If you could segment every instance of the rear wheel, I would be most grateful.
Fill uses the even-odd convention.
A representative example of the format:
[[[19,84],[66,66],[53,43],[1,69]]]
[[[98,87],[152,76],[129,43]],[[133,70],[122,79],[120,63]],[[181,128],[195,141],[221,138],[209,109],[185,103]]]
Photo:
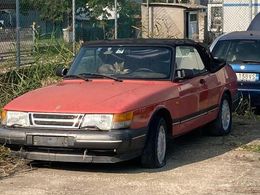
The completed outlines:
[[[210,124],[208,128],[210,129],[210,134],[218,136],[225,135],[229,133],[230,133],[232,124],[232,117],[231,106],[231,102],[229,96],[226,94],[224,94],[222,98],[221,103],[219,108],[219,112],[217,118],[211,123]]]
[[[163,117],[155,116],[150,125],[148,135],[142,156],[141,157],[141,162],[143,167],[150,168],[158,168],[163,167],[166,163],[166,141],[167,125],[165,120]]]

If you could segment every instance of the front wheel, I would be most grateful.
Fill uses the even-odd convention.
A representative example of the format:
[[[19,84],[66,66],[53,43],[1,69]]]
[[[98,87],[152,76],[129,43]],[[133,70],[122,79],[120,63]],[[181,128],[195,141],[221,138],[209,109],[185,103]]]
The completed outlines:
[[[222,98],[221,103],[219,108],[219,112],[217,118],[209,125],[210,133],[213,135],[219,136],[228,134],[231,130],[232,122],[231,103],[229,96],[226,94],[224,94]]]
[[[155,116],[150,125],[145,147],[143,153],[141,157],[141,162],[143,166],[143,167],[150,168],[158,168],[163,167],[166,163],[166,141],[167,125],[165,120],[163,117]]]

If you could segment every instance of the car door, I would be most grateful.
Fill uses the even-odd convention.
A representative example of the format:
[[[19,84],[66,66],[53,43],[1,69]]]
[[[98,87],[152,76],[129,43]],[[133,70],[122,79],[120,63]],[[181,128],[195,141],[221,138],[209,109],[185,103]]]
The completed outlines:
[[[222,71],[216,71],[219,70],[223,65],[223,63],[217,62],[219,63],[215,62],[213,64],[212,58],[207,51],[206,48],[202,47],[201,45],[197,45],[196,47],[203,62],[202,62],[205,66],[208,71],[205,84],[207,85],[208,95],[209,98],[206,100],[208,101],[207,106],[203,107],[206,109],[210,111],[216,109],[217,106],[219,102],[219,96],[221,95],[220,92],[223,84],[224,83],[220,82],[225,80],[225,73]],[[229,47],[229,44],[225,44],[226,47]],[[224,46],[222,49],[222,50],[226,51]],[[222,53],[223,55],[225,54],[223,53]]]
[[[191,129],[194,129],[196,125],[200,124],[194,124],[194,121],[204,114],[208,107],[208,103],[209,96],[207,83],[209,78],[208,73],[202,60],[197,49],[193,46],[186,46],[176,46],[176,69],[187,69],[193,71],[193,77],[189,79],[186,79],[179,81],[179,85],[178,89],[179,93],[179,101],[180,105],[179,114],[180,117],[178,123],[179,121],[181,125],[177,133],[183,133]]]

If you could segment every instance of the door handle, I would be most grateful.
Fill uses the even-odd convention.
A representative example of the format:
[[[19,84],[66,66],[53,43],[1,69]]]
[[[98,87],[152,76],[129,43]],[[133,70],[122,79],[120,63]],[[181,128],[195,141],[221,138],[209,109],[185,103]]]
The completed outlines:
[[[200,81],[200,84],[205,84],[207,82],[203,79],[200,79],[199,83]]]

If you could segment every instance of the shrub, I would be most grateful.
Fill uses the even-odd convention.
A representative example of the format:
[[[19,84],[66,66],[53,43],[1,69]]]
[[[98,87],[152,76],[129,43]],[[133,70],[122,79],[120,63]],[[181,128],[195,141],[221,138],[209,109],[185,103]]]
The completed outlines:
[[[52,80],[54,82],[58,79],[54,74],[55,70],[58,65],[51,64],[48,64],[44,65],[35,65],[12,70],[6,73],[0,75],[0,106],[1,108],[7,103],[11,100],[29,91],[40,87],[46,85],[46,79]]]

